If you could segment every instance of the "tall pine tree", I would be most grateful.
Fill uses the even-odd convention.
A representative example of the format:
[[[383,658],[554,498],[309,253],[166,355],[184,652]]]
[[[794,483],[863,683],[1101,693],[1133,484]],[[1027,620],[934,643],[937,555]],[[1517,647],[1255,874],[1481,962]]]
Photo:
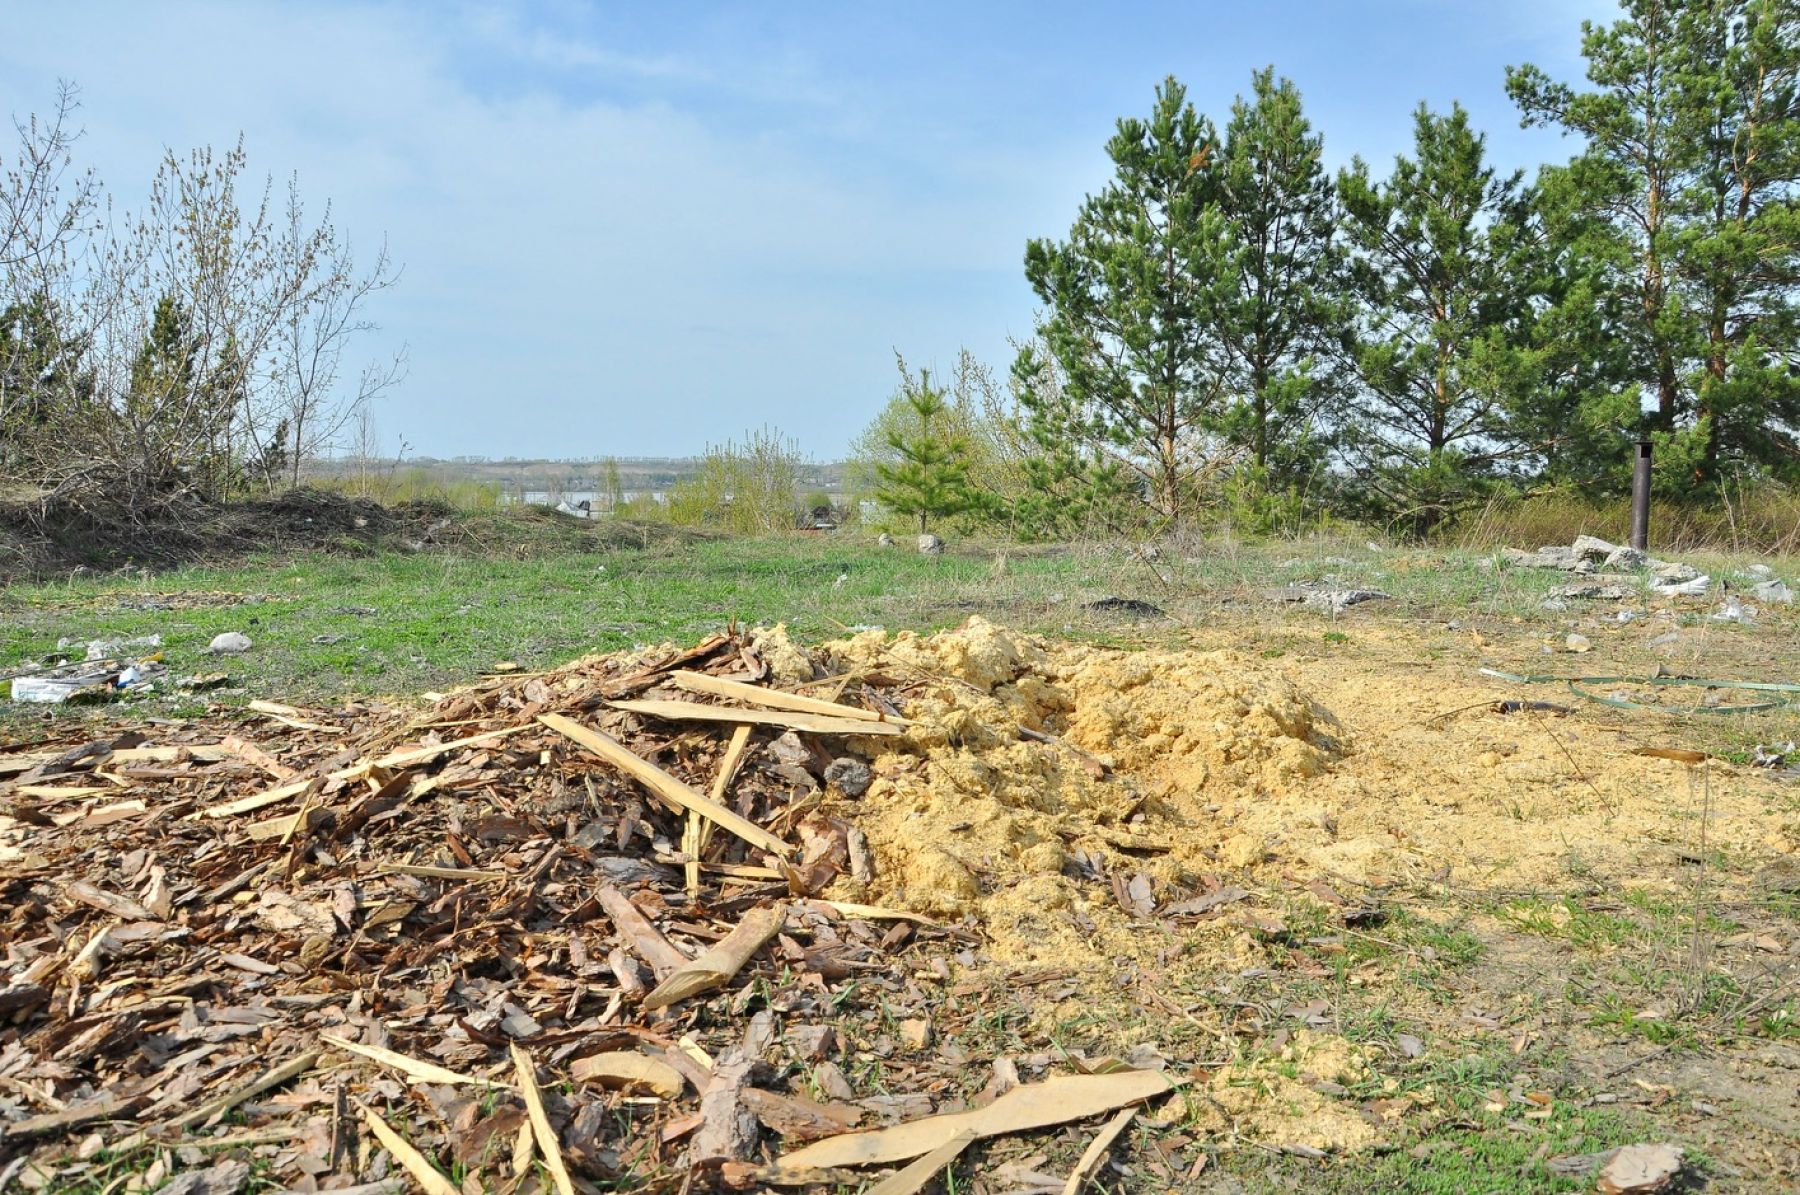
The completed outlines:
[[[1415,156],[1399,156],[1387,181],[1376,183],[1359,157],[1338,178],[1346,236],[1354,252],[1351,276],[1360,307],[1355,358],[1362,389],[1349,428],[1372,512],[1421,533],[1479,495],[1483,481],[1511,449],[1504,438],[1503,401],[1519,366],[1520,327],[1527,310],[1526,274],[1519,267],[1526,213],[1517,175],[1502,178],[1485,161],[1485,138],[1473,131],[1460,105],[1443,117],[1421,105],[1415,115]]]
[[[1225,221],[1219,208],[1220,176],[1214,127],[1188,103],[1183,85],[1169,77],[1158,89],[1149,119],[1123,118],[1106,146],[1115,174],[1105,187],[1085,201],[1066,241],[1031,240],[1025,258],[1027,278],[1048,310],[1038,333],[1062,383],[1053,394],[1033,383],[1043,373],[1028,359],[1016,371],[1022,404],[1041,439],[1069,443],[1085,469],[1105,461],[1096,474],[1125,473],[1154,512],[1174,522],[1192,510],[1195,482],[1209,467],[1224,385],[1223,356],[1215,328],[1221,305],[1234,286]]]
[[[1584,25],[1583,49],[1592,90],[1579,91],[1530,66],[1509,70],[1508,85],[1527,123],[1559,127],[1584,139],[1569,165],[1544,171],[1544,186],[1586,217],[1585,255],[1598,288],[1595,301],[1617,315],[1607,330],[1630,351],[1630,381],[1644,394],[1644,427],[1656,434],[1666,492],[1696,494],[1734,467],[1800,476],[1800,386],[1790,371],[1800,353],[1800,325],[1792,295],[1800,276],[1800,124],[1795,95],[1800,79],[1800,7],[1791,0],[1625,0],[1623,18],[1607,26]]]
[[[1682,62],[1676,89],[1683,130],[1697,142],[1696,169],[1673,203],[1678,225],[1674,246],[1675,273],[1691,297],[1690,308],[1704,345],[1693,382],[1698,457],[1694,479],[1712,482],[1730,465],[1773,468],[1800,477],[1800,383],[1788,366],[1795,361],[1800,319],[1794,296],[1800,280],[1800,208],[1795,201],[1800,180],[1800,7],[1791,0],[1708,0],[1683,9],[1677,23]]]
[[[1232,403],[1222,414],[1221,427],[1228,439],[1246,450],[1262,484],[1280,490],[1320,465],[1326,443],[1322,425],[1341,389],[1338,367],[1348,312],[1343,293],[1343,255],[1336,241],[1334,188],[1321,162],[1322,140],[1304,116],[1298,89],[1266,68],[1254,74],[1251,97],[1236,99],[1224,134],[1219,201],[1226,217],[1236,280],[1218,310],[1218,333],[1224,343]]]

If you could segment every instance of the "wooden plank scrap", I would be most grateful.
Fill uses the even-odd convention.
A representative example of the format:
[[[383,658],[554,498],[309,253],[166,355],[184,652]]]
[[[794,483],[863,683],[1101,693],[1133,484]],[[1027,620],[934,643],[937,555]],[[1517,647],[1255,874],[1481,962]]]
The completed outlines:
[[[688,809],[682,848],[688,858],[684,868],[689,893],[698,893],[700,880],[700,859],[710,842],[712,824],[704,819],[696,810]],[[739,768],[750,738],[752,728],[747,723],[735,727],[709,794],[713,801],[724,805],[731,784]]]
[[[866,1195],[915,1195],[939,1173],[952,1164],[977,1137],[973,1131],[965,1129],[953,1135],[936,1148],[870,1188]]]
[[[490,1080],[460,1073],[386,1048],[361,1044],[332,1034],[320,1034],[320,1040],[335,1047],[393,1068],[420,1082],[450,1085],[478,1085],[504,1087],[508,1085]]]
[[[376,870],[383,874],[393,874],[417,877],[476,882],[493,882],[508,879],[508,873],[464,868],[382,862]]]
[[[528,1052],[515,1041],[511,1046],[511,1054],[539,1152],[543,1155],[559,1195],[575,1195],[575,1189],[561,1152],[560,1145],[549,1121],[535,1075],[535,1066]]]
[[[904,728],[892,722],[871,721],[792,711],[763,710],[667,700],[618,700],[607,703],[614,708],[666,720],[706,721],[739,724],[770,725],[814,734],[887,736],[904,734]]]
[[[167,1122],[166,1127],[179,1129],[202,1123],[266,1091],[283,1084],[312,1069],[322,1055],[317,1051],[309,1051],[265,1072],[256,1079]]]
[[[82,1104],[0,1125],[0,1139],[16,1140],[63,1132],[95,1120],[115,1118],[128,1115],[147,1100],[146,1095],[127,1100],[111,1095],[103,1095],[96,1099]]]
[[[932,1116],[884,1129],[846,1134],[812,1144],[782,1157],[779,1168],[785,1172],[898,1162],[929,1153],[966,1130],[981,1138],[1026,1131],[1088,1118],[1174,1090],[1177,1082],[1157,1072],[1128,1070],[1096,1075],[1066,1075],[1016,1087],[981,1109]]]
[[[463,1194],[416,1149],[396,1132],[366,1104],[356,1101],[365,1122],[376,1137],[401,1166],[408,1171],[428,1195],[461,1195]]]
[[[480,743],[495,741],[528,729],[524,724],[486,732],[431,746],[392,753],[373,760],[362,761],[326,774],[327,780],[349,780],[360,779],[376,769],[392,770],[425,762],[445,753]],[[200,812],[210,818],[230,816],[255,810],[299,795],[316,781],[316,777],[296,780],[266,791],[209,807]]]
[[[772,689],[687,670],[671,673],[671,678],[678,687],[689,691],[730,698],[770,708],[906,726],[912,724],[905,719],[895,718],[859,707],[845,705],[819,698]]]
[[[743,968],[761,947],[779,931],[785,920],[786,910],[780,906],[765,906],[751,910],[729,934],[700,956],[682,965],[646,996],[643,1006],[646,1010],[655,1010],[724,985]]]
[[[694,790],[672,775],[643,759],[603,732],[583,726],[562,715],[544,714],[538,720],[626,773],[657,795],[685,809],[693,810],[753,845],[778,856],[786,856],[793,849],[780,838],[719,803]]]
[[[1099,1133],[1083,1153],[1063,1188],[1062,1195],[1078,1195],[1093,1180],[1114,1140],[1126,1129],[1137,1114],[1138,1109],[1134,1106],[1122,1109]]]
[[[650,1092],[664,1099],[675,1099],[683,1092],[684,1082],[681,1073],[667,1063],[636,1051],[607,1051],[574,1060],[570,1066],[570,1077],[577,1082],[591,1083],[608,1089],[636,1089]]]

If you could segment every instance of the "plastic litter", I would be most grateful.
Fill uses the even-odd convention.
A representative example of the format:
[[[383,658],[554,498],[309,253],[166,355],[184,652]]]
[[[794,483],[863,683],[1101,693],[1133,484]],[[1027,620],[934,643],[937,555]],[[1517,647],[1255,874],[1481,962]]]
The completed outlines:
[[[1756,613],[1755,607],[1743,605],[1736,596],[1728,596],[1720,608],[1709,616],[1712,621],[1733,622],[1747,625],[1752,622]]]
[[[1777,579],[1761,582],[1752,587],[1752,595],[1759,600],[1781,604],[1792,604],[1794,597],[1793,592],[1785,582]]]
[[[1489,668],[1480,668],[1479,675],[1518,684],[1563,684],[1577,696],[1612,708],[1670,714],[1730,714],[1755,712],[1800,706],[1800,684],[1665,676],[1636,677],[1616,675],[1588,675],[1571,677],[1542,674],[1517,674]],[[1606,684],[1658,687],[1696,687],[1708,692],[1693,706],[1654,705],[1636,701],[1621,695],[1605,695],[1589,691],[1585,686]],[[1742,705],[1708,704],[1705,697],[1722,690],[1741,690],[1769,695],[1772,700]]]
[[[1710,577],[1703,574],[1687,580],[1652,583],[1650,587],[1654,593],[1664,596],[1704,596],[1709,590],[1711,583]]]

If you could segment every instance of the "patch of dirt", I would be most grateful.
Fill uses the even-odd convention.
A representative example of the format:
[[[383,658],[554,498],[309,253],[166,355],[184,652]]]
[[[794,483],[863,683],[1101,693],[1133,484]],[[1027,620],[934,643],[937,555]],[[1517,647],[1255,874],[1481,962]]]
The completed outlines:
[[[178,516],[150,524],[98,519],[67,512],[46,514],[27,503],[0,501],[0,584],[82,570],[159,569],[198,562],[225,563],[248,554],[326,549],[354,553],[380,550],[445,551],[524,558],[625,548],[645,549],[707,538],[706,533],[663,525],[620,520],[583,520],[535,506],[482,512],[461,512],[442,502],[417,499],[391,507],[331,490],[301,487],[276,496],[214,505],[194,505]]]

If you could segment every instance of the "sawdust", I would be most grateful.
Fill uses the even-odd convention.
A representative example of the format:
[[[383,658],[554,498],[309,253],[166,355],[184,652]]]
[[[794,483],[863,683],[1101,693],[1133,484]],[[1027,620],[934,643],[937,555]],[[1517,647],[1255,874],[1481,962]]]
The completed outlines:
[[[1508,695],[1470,670],[1316,662],[1297,669],[1231,650],[1130,652],[1016,635],[976,617],[959,629],[934,635],[866,633],[822,647],[828,666],[895,684],[914,726],[902,737],[855,742],[876,776],[867,795],[840,808],[870,837],[878,872],[854,894],[940,916],[978,918],[1000,963],[1117,967],[1124,963],[1252,965],[1261,946],[1222,909],[1219,922],[1175,925],[1125,909],[1108,881],[1146,876],[1157,909],[1228,882],[1263,897],[1315,876],[1353,891],[1427,881],[1506,889],[1545,887],[1578,871],[1638,887],[1683,883],[1682,858],[1693,850],[1702,793],[1698,777],[1680,764],[1631,754],[1629,744],[1583,720],[1497,715],[1482,707],[1450,720],[1432,714]],[[1793,831],[1765,799],[1766,781],[1723,765],[1713,766],[1709,839],[1717,849],[1758,857],[1793,848]],[[1057,736],[1061,744],[1022,739],[1021,729]],[[1111,767],[1104,778],[1092,774],[1095,759]]]
[[[1234,1137],[1274,1145],[1301,1146],[1330,1151],[1351,1151],[1379,1143],[1380,1132],[1351,1104],[1339,1101],[1337,1090],[1369,1079],[1370,1071],[1364,1052],[1342,1037],[1300,1030],[1277,1053],[1219,1069],[1188,1098],[1188,1125],[1216,1139]]]
[[[805,650],[793,642],[784,623],[778,623],[772,627],[752,629],[749,636],[752,645],[768,667],[771,676],[776,682],[789,685],[803,683],[813,679],[814,673],[812,660]]]
[[[1099,1035],[1127,1036],[1160,1012],[1185,1017],[1184,995],[1293,964],[1295,940],[1285,926],[1336,917],[1317,887],[1349,904],[1380,906],[1388,893],[1553,891],[1578,882],[1675,893],[1689,883],[1705,805],[1707,844],[1726,861],[1710,875],[1723,896],[1771,857],[1795,850],[1796,826],[1764,776],[1714,761],[1710,774],[1632,751],[1663,728],[1597,708],[1566,719],[1496,713],[1490,703],[1518,695],[1479,675],[1475,661],[1430,659],[1402,634],[1342,657],[1274,661],[1233,649],[1124,651],[1018,635],[973,617],[960,629],[933,635],[866,633],[822,647],[826,670],[877,679],[915,723],[902,737],[851,742],[876,777],[865,796],[835,809],[868,835],[876,872],[843,895],[976,923],[986,941],[985,964],[1007,971],[1047,968],[1072,976],[1061,994],[1025,1001],[1031,1024],[1046,1030],[1075,1018]],[[1187,1101],[1203,1130],[1274,1144],[1351,1151],[1377,1143],[1380,1132],[1349,1092],[1370,1075],[1359,1049],[1340,1037],[1297,1033],[1279,1053],[1214,1069]],[[1243,898],[1206,906],[1206,895],[1231,887]]]

